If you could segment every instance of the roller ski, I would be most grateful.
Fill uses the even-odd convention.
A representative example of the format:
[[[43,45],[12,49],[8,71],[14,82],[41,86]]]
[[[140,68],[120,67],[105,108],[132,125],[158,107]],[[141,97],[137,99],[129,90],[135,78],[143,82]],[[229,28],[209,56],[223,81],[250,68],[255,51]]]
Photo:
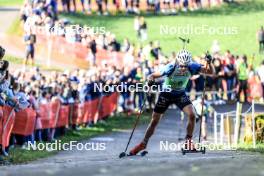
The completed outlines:
[[[200,153],[205,154],[206,150],[206,148],[202,146],[200,146],[197,148],[195,148],[195,146],[192,140],[188,139],[187,139],[185,143],[184,144],[184,145],[181,149],[182,154],[185,155],[187,153]]]
[[[139,144],[132,149],[129,153],[129,154],[124,153],[126,152],[122,152],[119,156],[119,158],[127,157],[128,155],[128,157],[131,156],[139,156],[143,157],[149,153],[145,150],[146,148],[146,144],[142,143]]]

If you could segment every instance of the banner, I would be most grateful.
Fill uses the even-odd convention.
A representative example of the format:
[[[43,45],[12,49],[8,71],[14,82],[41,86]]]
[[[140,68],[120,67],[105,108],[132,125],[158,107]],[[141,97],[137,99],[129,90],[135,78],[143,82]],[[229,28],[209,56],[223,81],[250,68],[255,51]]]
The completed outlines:
[[[27,109],[19,111],[20,112],[15,113],[15,119],[14,126],[12,132],[13,134],[17,134],[26,136],[30,135],[34,132],[35,128],[36,118],[36,112],[31,108],[27,108]]]
[[[70,107],[69,105],[64,105],[60,107],[59,115],[58,120],[56,126],[57,127],[63,127],[68,126],[69,122],[69,118],[67,117],[69,117]]]
[[[39,55],[44,56],[49,59],[46,60],[55,60],[56,62],[60,62],[64,64],[75,66],[85,69],[89,68],[90,62],[93,60],[90,57],[92,54],[89,48],[85,45],[79,42],[76,42],[72,43],[67,41],[66,38],[58,36],[50,35],[39,35],[37,36],[38,40],[36,47],[38,51]],[[96,57],[96,63],[98,67],[103,67],[106,62],[109,65],[114,65],[120,68],[124,65],[123,60],[124,62],[124,53],[122,52],[114,52],[103,49],[97,48]],[[67,58],[65,61],[65,56],[67,56]]]
[[[73,106],[72,111],[72,124],[73,124],[77,125],[82,124],[85,111],[84,106],[84,104],[75,103]]]
[[[100,108],[99,115],[99,119],[101,119],[110,115],[110,114],[116,110],[117,106],[118,94],[116,93],[112,93],[112,94],[108,96],[104,96],[101,103],[102,103],[102,107]]]
[[[9,141],[11,133],[12,130],[14,125],[15,119],[15,113],[13,108],[8,106],[3,106],[5,107],[1,107],[0,112],[1,110],[1,115],[0,122],[1,120],[0,131],[0,143],[3,147],[7,147],[9,145]]]
[[[49,103],[45,104],[40,104],[38,112],[41,125],[36,126],[36,119],[37,115],[36,111],[31,108],[27,108],[16,113],[14,112],[13,108],[8,106],[0,107],[0,135],[1,133],[0,143],[5,147],[9,145],[9,141],[11,132],[17,134],[25,136],[29,135],[33,133],[35,129],[43,129],[61,127],[65,127],[69,125],[69,120],[74,124],[79,125],[85,123],[92,122],[96,123],[98,119],[99,120],[108,116],[116,110],[117,106],[118,94],[113,92],[111,95],[98,98],[94,100],[89,101],[82,104],[77,103],[70,105],[62,105],[58,98]]]
[[[94,122],[94,117],[95,119],[96,114],[98,114],[98,111],[99,99],[96,99],[91,101],[85,102],[85,110],[86,110],[84,115],[83,122],[83,123]]]
[[[253,76],[249,78],[248,81],[248,94],[249,92],[248,101],[251,102],[252,100],[253,99],[258,99],[262,98],[263,93],[262,86],[262,85],[258,77],[257,76]]]

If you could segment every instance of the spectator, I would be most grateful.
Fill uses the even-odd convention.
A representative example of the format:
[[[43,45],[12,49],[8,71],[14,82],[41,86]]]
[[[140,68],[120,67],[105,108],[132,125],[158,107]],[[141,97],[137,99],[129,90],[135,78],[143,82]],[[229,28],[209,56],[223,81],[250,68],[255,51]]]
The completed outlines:
[[[262,25],[261,27],[257,32],[257,41],[259,44],[259,53],[263,53],[264,51],[264,29]]]
[[[87,5],[87,14],[91,14],[91,0],[79,0],[81,1],[82,11],[84,14],[86,11],[85,5],[86,6]],[[87,1],[87,4],[86,3]]]
[[[95,41],[93,38],[92,40],[89,44],[90,52],[91,53],[90,58],[91,56],[90,60],[93,66],[94,64],[95,66],[96,60],[97,46]]]
[[[249,72],[247,62],[247,57],[244,55],[240,60],[239,65],[238,63],[236,70],[237,68],[238,79],[239,91],[238,89],[237,99],[241,102],[242,102],[240,96],[241,96],[241,92],[243,92],[244,96],[244,101],[247,102],[247,84],[248,76]]]
[[[264,61],[262,61],[261,65],[257,70],[257,75],[258,75],[262,85],[263,94],[262,101],[264,100]]]
[[[157,40],[154,44],[154,46],[151,50],[151,54],[153,58],[154,57],[157,62],[159,59],[160,54],[161,56],[161,49],[160,45],[158,41]]]
[[[134,30],[136,31],[138,39],[139,37],[140,39],[140,17],[138,16],[137,15],[134,19]]]
[[[113,4],[115,5],[116,9],[117,12],[121,12],[120,11],[121,0],[113,0]]]
[[[163,6],[164,8],[160,11],[165,14],[169,14],[170,12],[170,7],[171,9],[170,4],[170,0],[163,0]]]
[[[215,68],[215,74],[213,78],[213,87],[214,89],[212,90],[218,90],[219,92],[223,92],[223,84],[222,84],[224,77],[224,71],[223,66],[220,59],[217,57],[216,56],[213,60],[213,64]],[[215,95],[215,99],[217,100],[221,97],[222,99],[223,95],[220,95],[220,97],[217,95]]]
[[[147,40],[148,36],[147,35],[147,24],[144,18],[145,17],[140,17],[139,22],[139,38],[140,36],[141,41],[143,41]]]
[[[70,4],[70,0],[63,0],[61,1],[62,3],[64,13],[65,12],[70,12],[71,11]]]
[[[144,97],[144,93],[142,89],[141,91],[136,91],[134,94],[133,101],[134,99],[134,107],[136,107],[136,109],[140,110],[142,106]],[[140,67],[138,67],[136,71],[135,80],[136,83],[141,83],[139,84],[143,85],[143,75],[142,68]]]
[[[24,62],[25,67],[28,63],[28,59],[30,61],[29,64],[33,66],[34,64],[35,47],[36,46],[34,46],[36,42],[36,35],[32,33],[31,29],[29,29],[26,33],[24,37],[24,41],[26,45],[26,56]]]
[[[128,52],[130,48],[130,43],[128,39],[129,38],[125,38],[122,45],[121,50],[123,52]]]
[[[234,86],[235,72],[235,68],[234,64],[232,64],[230,59],[227,59],[227,62],[225,66],[224,67],[224,71],[225,77],[227,84],[227,89],[228,93],[227,94],[228,100],[231,100],[232,96],[231,98],[232,94],[231,91],[233,90]]]
[[[112,51],[120,51],[121,47],[120,44],[116,39],[115,35],[111,35],[110,37],[109,50]]]
[[[217,40],[214,40],[213,45],[212,43],[211,51],[213,55],[221,53],[220,52],[220,46]]]
[[[102,15],[103,13],[103,0],[96,0],[96,1],[98,8],[98,13],[97,11],[98,15]]]

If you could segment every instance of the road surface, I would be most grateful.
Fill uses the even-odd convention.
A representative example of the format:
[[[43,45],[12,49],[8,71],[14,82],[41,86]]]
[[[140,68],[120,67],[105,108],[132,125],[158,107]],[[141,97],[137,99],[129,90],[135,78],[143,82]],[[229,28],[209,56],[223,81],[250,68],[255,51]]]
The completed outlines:
[[[64,151],[52,157],[40,160],[27,164],[11,166],[4,166],[0,167],[0,176],[14,176],[21,175],[34,176],[60,175],[67,176],[76,175],[115,176],[124,175],[128,176],[141,175],[152,176],[159,175],[173,176],[177,175],[182,176],[188,175],[219,176],[229,175],[236,176],[264,176],[264,155],[257,153],[253,153],[234,151],[209,151],[205,154],[189,154],[183,155],[178,151],[170,150],[166,151],[160,148],[160,141],[168,141],[170,144],[178,142],[177,139],[184,136],[184,128],[179,126],[179,113],[175,110],[169,110],[161,121],[155,134],[149,144],[148,148],[149,154],[144,157],[134,157],[119,159],[118,155],[124,148],[128,138],[130,130],[121,131],[91,139],[87,141],[83,141],[83,143],[105,143],[105,150],[101,151],[77,151],[76,149],[71,151]],[[146,126],[142,126],[137,129],[131,146],[135,145],[142,137]],[[197,128],[196,130],[196,138],[197,136]]]

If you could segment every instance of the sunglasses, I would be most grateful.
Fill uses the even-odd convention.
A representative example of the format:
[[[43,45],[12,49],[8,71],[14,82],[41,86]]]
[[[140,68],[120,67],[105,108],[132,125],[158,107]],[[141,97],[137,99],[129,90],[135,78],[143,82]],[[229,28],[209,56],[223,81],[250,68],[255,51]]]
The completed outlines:
[[[187,68],[189,66],[185,65],[179,65],[180,68]]]

